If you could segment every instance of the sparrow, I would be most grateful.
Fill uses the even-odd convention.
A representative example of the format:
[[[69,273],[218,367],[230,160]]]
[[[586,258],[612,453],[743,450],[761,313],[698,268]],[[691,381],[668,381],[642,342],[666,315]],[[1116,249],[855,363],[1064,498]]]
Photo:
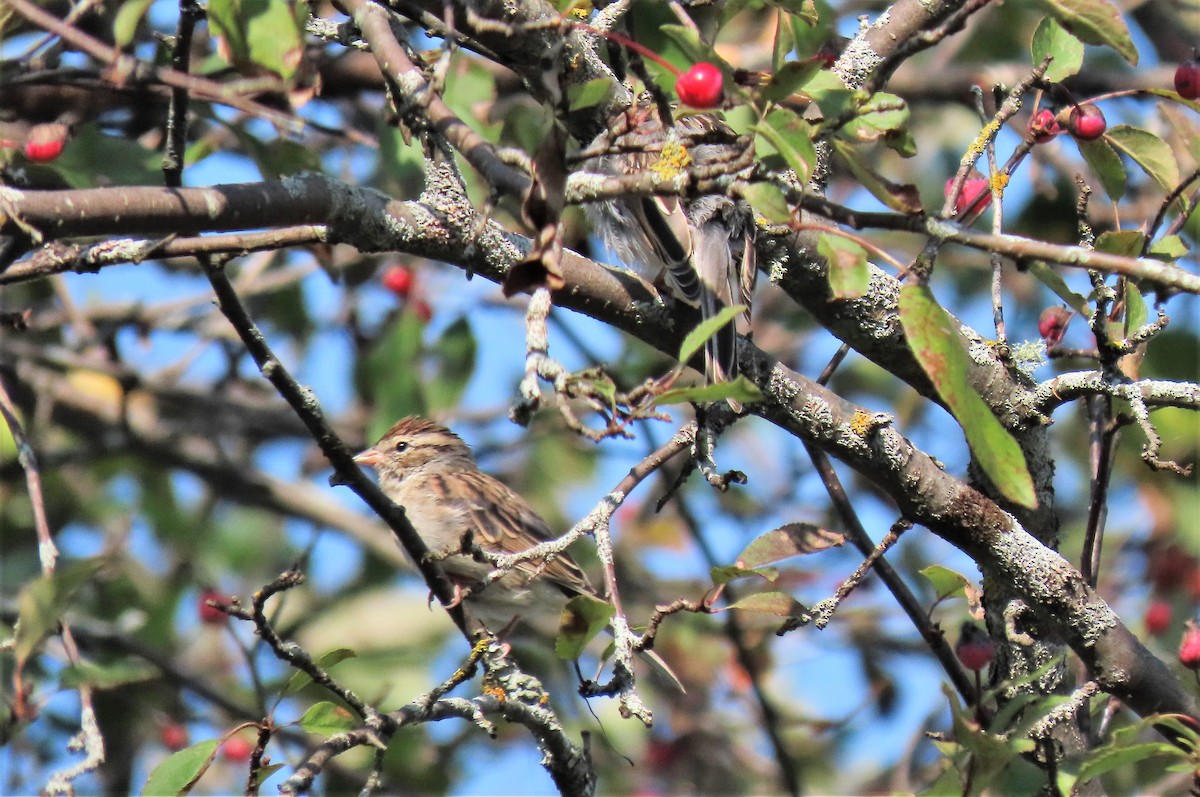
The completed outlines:
[[[396,422],[376,444],[354,456],[355,462],[375,469],[381,490],[405,510],[412,525],[455,585],[465,588],[465,609],[489,629],[500,634],[523,623],[553,638],[564,602],[583,593],[604,600],[572,557],[564,552],[546,562],[522,562],[494,583],[482,586],[493,567],[470,556],[471,544],[491,553],[512,555],[554,538],[547,524],[523,497],[495,478],[480,470],[468,445],[450,429],[414,415]]]
[[[747,309],[739,319],[743,331],[749,332],[750,310],[757,271],[754,243],[756,229],[750,205],[722,194],[694,196],[633,196],[587,205],[593,227],[608,249],[628,266],[652,281],[662,275],[675,296],[700,310],[703,320],[715,316],[722,308],[742,303]],[[668,133],[664,130],[656,105],[645,97],[619,115],[587,148],[587,153],[602,153],[590,161],[591,168],[614,176],[635,174],[661,166],[658,161],[683,147],[685,161],[699,167],[712,166],[736,156],[746,146],[728,125],[710,113],[679,116]],[[728,381],[737,375],[737,324],[731,321],[706,342],[705,372],[709,382]]]
[[[424,418],[411,416],[398,421],[374,445],[355,455],[354,462],[375,469],[382,492],[404,509],[413,526],[449,578],[464,589],[464,609],[488,629],[502,636],[522,626],[540,639],[552,640],[557,636],[566,601],[581,594],[607,602],[568,553],[561,553],[549,560],[522,562],[494,583],[483,585],[493,567],[466,554],[472,544],[491,553],[512,555],[554,538],[548,525],[523,497],[479,468],[468,445],[450,429]],[[668,665],[651,649],[639,653],[678,690],[686,691]]]

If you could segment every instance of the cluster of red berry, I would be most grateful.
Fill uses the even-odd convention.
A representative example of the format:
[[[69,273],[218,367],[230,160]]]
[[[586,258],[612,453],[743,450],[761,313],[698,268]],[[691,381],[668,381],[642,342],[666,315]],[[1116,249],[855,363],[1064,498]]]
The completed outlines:
[[[1063,132],[1067,132],[1077,139],[1083,141],[1091,141],[1100,138],[1107,130],[1107,122],[1102,112],[1097,105],[1091,102],[1067,106],[1057,113],[1044,108],[1036,112],[1031,119],[1028,128],[1029,135],[1035,144],[1046,143]]]
[[[1177,608],[1184,607],[1194,611],[1200,604],[1200,560],[1177,543],[1153,544],[1148,547],[1146,576],[1152,588],[1152,597],[1147,607],[1143,622],[1147,633],[1155,637],[1161,637],[1170,632]],[[1178,655],[1180,663],[1189,669],[1200,670],[1200,630],[1191,618],[1184,622]]]

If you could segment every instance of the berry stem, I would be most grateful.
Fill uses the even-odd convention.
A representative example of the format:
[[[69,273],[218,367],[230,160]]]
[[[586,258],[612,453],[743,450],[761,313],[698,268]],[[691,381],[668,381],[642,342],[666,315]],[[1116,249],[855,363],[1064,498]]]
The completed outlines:
[[[683,71],[676,67],[661,56],[642,45],[621,34],[610,31],[603,31],[586,24],[578,22],[571,22],[572,26],[611,40],[628,49],[636,52],[668,70],[678,78]]]

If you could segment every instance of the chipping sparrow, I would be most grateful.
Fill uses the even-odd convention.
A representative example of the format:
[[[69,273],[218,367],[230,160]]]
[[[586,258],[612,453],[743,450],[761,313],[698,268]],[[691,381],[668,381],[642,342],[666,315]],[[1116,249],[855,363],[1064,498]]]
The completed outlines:
[[[493,568],[463,553],[464,545],[473,543],[486,551],[502,554],[516,554],[553,538],[546,523],[521,496],[496,479],[479,470],[469,447],[449,429],[421,417],[406,417],[395,424],[376,444],[355,456],[355,462],[375,468],[382,492],[404,508],[414,527],[451,579],[464,586],[477,586]],[[567,599],[581,593],[601,597],[569,554],[562,553],[543,566],[537,562],[523,562],[498,581],[468,595],[465,602],[468,612],[497,634],[519,621],[552,638],[558,629],[559,614]]]
[[[757,271],[754,243],[755,226],[749,205],[719,193],[694,197],[662,196],[631,197],[587,205],[588,213],[603,241],[620,259],[652,280],[665,271],[667,283],[683,302],[699,307],[703,318],[709,318],[728,305],[743,304],[750,308]],[[692,164],[703,167],[728,160],[743,147],[730,127],[710,114],[693,114],[676,119],[672,131],[665,135],[655,104],[643,99],[616,118],[588,147],[588,151],[604,150],[592,163],[593,168],[614,175],[635,174],[655,167],[668,143],[682,144]],[[711,382],[731,379],[737,374],[736,327],[731,322],[710,339],[706,346],[706,375]],[[749,331],[750,309],[740,317],[745,331]]]

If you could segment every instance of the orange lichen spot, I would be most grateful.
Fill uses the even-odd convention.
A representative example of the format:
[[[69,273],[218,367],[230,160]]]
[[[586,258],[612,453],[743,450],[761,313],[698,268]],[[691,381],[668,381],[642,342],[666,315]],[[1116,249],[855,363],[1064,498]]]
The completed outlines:
[[[850,427],[853,433],[860,437],[865,437],[874,427],[875,423],[874,416],[861,410],[857,410],[851,420]]]
[[[663,145],[658,157],[650,166],[650,170],[656,174],[660,179],[673,179],[691,164],[692,160],[685,146],[677,141],[669,141]]]

